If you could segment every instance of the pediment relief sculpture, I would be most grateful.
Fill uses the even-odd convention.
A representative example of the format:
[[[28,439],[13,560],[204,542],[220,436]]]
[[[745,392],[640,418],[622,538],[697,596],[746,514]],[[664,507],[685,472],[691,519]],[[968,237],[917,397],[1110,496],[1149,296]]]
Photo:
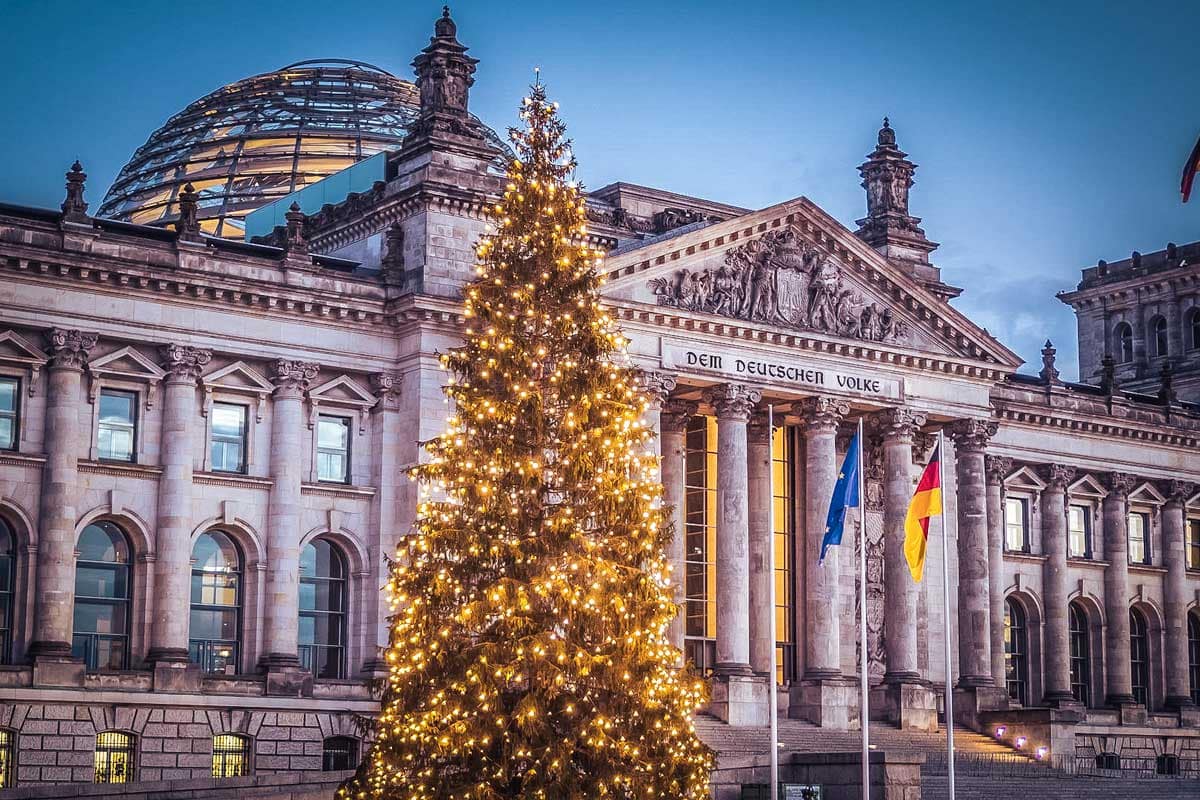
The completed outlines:
[[[659,305],[732,317],[738,319],[871,341],[901,343],[909,339],[909,328],[889,307],[864,298],[843,279],[844,267],[830,255],[804,238],[795,228],[790,227],[770,232],[727,253],[721,266],[699,270],[681,269],[672,275],[650,279],[649,283]]]

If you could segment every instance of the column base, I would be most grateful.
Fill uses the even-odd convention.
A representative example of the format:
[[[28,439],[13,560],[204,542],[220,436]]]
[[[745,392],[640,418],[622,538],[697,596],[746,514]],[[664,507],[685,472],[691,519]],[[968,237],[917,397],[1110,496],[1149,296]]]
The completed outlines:
[[[1189,695],[1168,695],[1165,699],[1164,704],[1167,708],[1176,709],[1181,709],[1185,707],[1195,705]]]
[[[1200,706],[1190,704],[1178,707],[1179,719],[1180,728],[1200,728]]]
[[[872,689],[870,695],[872,718],[884,720],[897,726],[902,730],[913,730],[931,732],[938,729],[937,708],[937,696],[927,683],[917,680],[900,680],[895,677],[890,680],[885,676],[885,683]]]
[[[1081,716],[1087,712],[1085,706],[1070,693],[1051,693],[1044,696],[1044,701],[1047,706],[1064,711],[1081,714]]]
[[[836,730],[858,729],[860,724],[859,686],[857,680],[840,676],[821,679],[812,679],[806,676],[798,685],[793,685],[790,691],[789,716],[809,721],[819,726]]]
[[[86,670],[83,661],[71,657],[68,649],[68,655],[64,656],[50,655],[35,655],[33,659],[32,682],[33,687],[80,688],[84,686]]]
[[[189,651],[185,648],[172,648],[165,647],[161,648],[151,648],[146,658],[146,662],[156,664],[161,662],[172,663],[188,663],[190,659]]]
[[[1009,706],[1008,690],[991,685],[979,686],[965,686],[960,683],[953,691],[953,721],[976,731],[984,731],[984,723],[981,717],[989,712],[1007,710]]]
[[[771,711],[768,707],[769,697],[767,678],[747,674],[718,674],[713,675],[711,683],[711,699],[709,709],[710,713],[732,726],[765,726],[769,724]]]
[[[200,691],[203,678],[203,673],[198,664],[191,663],[187,660],[183,661],[161,659],[152,664],[153,678],[153,687],[155,691],[170,692],[196,692]]]
[[[71,645],[64,641],[42,640],[32,642],[27,652],[32,659],[41,656],[46,656],[60,658],[70,658],[72,651]]]
[[[272,696],[311,697],[313,692],[313,675],[307,670],[301,669],[297,655],[284,653],[270,653],[261,658],[259,664],[260,671],[265,673],[266,681],[265,694]]]
[[[1119,718],[1121,726],[1142,726],[1146,725],[1148,718],[1148,713],[1146,707],[1140,704],[1132,701],[1118,703]]]

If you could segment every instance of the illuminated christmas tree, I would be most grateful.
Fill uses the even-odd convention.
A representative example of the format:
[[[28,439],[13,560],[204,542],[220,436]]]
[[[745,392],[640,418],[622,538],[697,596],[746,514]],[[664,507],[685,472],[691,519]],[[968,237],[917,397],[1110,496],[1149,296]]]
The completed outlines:
[[[477,277],[465,287],[465,343],[442,358],[455,411],[444,434],[427,445],[430,461],[413,470],[423,489],[416,528],[403,540],[389,586],[394,619],[387,657],[390,669],[374,747],[339,797],[420,800],[707,798],[712,753],[696,736],[690,716],[704,700],[704,684],[678,665],[681,654],[666,641],[666,627],[674,614],[664,553],[668,538],[649,430],[642,420],[648,400],[625,356],[626,340],[599,300],[601,254],[586,239],[584,197],[571,179],[575,166],[563,124],[539,83],[520,109],[525,128],[510,131],[516,150],[503,200],[494,207],[493,230],[478,245]]]

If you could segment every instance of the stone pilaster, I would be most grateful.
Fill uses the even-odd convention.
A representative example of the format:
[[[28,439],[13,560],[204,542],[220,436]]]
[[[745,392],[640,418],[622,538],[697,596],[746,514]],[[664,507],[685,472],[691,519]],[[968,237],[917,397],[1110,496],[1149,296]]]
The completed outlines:
[[[165,371],[161,437],[161,475],[158,487],[156,535],[155,590],[150,647],[147,660],[154,663],[187,663],[189,655],[188,648],[191,571],[190,567],[193,469],[192,432],[197,420],[197,381],[212,356],[211,350],[173,344],[160,349]],[[170,673],[163,673],[164,680],[168,680]]]
[[[1170,481],[1164,488],[1168,499],[1162,509],[1162,526],[1164,542],[1164,556],[1167,573],[1163,586],[1165,620],[1164,643],[1167,706],[1176,707],[1191,706],[1188,652],[1188,593],[1186,569],[1186,500],[1196,489],[1194,484],[1182,481]]]
[[[999,687],[1006,686],[1006,673],[1004,647],[1004,604],[1003,561],[1004,535],[1004,480],[1012,472],[1013,462],[1011,458],[989,455],[985,459],[987,490],[988,547],[989,565],[989,593],[991,657],[992,673],[994,684]]]
[[[1109,705],[1121,706],[1134,704],[1131,680],[1129,612],[1127,504],[1128,494],[1137,484],[1135,476],[1119,473],[1111,473],[1106,476],[1105,484],[1109,492],[1104,499],[1102,509],[1105,556],[1108,562],[1104,577],[1106,629],[1105,637],[1106,701]]]
[[[748,476],[750,587],[750,663],[755,673],[771,675],[772,652],[775,646],[774,610],[770,603],[770,587],[773,577],[770,571],[770,550],[773,545],[770,506],[772,502],[770,472],[772,467],[771,436],[765,413],[757,413],[748,425]]]
[[[267,558],[265,646],[260,664],[268,673],[268,692],[292,694],[300,689],[295,672],[298,666],[298,599],[300,519],[302,510],[301,490],[304,473],[304,439],[307,429],[304,418],[303,399],[310,381],[317,376],[318,366],[308,362],[281,359],[274,364],[272,380],[275,385],[272,407],[270,467],[272,483],[269,499],[267,534]],[[279,680],[271,681],[274,674],[279,674]]]
[[[686,464],[686,430],[688,422],[696,412],[696,403],[671,398],[664,403],[660,415],[661,477],[664,489],[663,500],[667,510],[667,523],[673,535],[667,549],[667,558],[672,570],[672,596],[678,612],[668,628],[668,638],[672,645],[682,650],[684,645],[686,559],[683,514],[685,498]]]
[[[46,455],[41,489],[35,595],[34,634],[29,652],[35,659],[34,684],[70,684],[82,681],[81,667],[64,664],[62,669],[53,669],[52,662],[69,660],[73,626],[75,551],[75,528],[79,513],[78,458],[80,437],[79,416],[82,398],[82,374],[98,335],[77,330],[52,329],[47,336],[48,365],[44,450]],[[39,662],[46,662],[46,668],[41,670]]]
[[[1043,467],[1042,473],[1047,485],[1042,492],[1042,546],[1047,559],[1043,567],[1044,651],[1045,675],[1044,699],[1048,704],[1057,705],[1074,702],[1070,679],[1070,652],[1068,602],[1069,590],[1067,568],[1068,539],[1067,522],[1067,487],[1074,478],[1076,472],[1073,467],[1054,464]]]
[[[644,417],[644,421],[648,429],[654,434],[653,448],[660,460],[662,456],[662,447],[660,431],[661,427],[661,415],[663,407],[676,387],[677,382],[674,376],[665,373],[649,371],[642,371],[639,376],[642,386],[650,399]]]
[[[399,520],[403,485],[409,480],[403,471],[404,460],[401,452],[400,415],[399,410],[402,387],[402,376],[390,373],[377,373],[370,376],[370,385],[377,402],[372,409],[371,444],[374,455],[372,481],[377,491],[371,502],[371,519],[368,548],[370,556],[369,572],[371,590],[367,592],[368,616],[364,623],[373,625],[375,629],[367,631],[367,648],[362,669],[363,674],[378,677],[386,677],[387,665],[383,653],[388,643],[389,627],[385,596],[382,589],[387,579],[384,557],[394,558],[398,537],[402,532]]]

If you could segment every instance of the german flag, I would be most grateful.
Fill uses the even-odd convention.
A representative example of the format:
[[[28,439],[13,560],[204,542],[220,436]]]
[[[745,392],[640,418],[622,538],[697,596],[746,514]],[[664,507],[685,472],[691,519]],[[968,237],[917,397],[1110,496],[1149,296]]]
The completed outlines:
[[[922,475],[906,515],[904,550],[907,562],[914,580],[918,582],[922,581],[926,557],[928,531],[930,517],[941,516],[943,512],[942,492],[940,482],[940,443],[935,449]]]
[[[1181,187],[1182,201],[1184,203],[1188,202],[1196,174],[1200,171],[1200,140],[1199,138],[1185,165],[1182,177]]]

